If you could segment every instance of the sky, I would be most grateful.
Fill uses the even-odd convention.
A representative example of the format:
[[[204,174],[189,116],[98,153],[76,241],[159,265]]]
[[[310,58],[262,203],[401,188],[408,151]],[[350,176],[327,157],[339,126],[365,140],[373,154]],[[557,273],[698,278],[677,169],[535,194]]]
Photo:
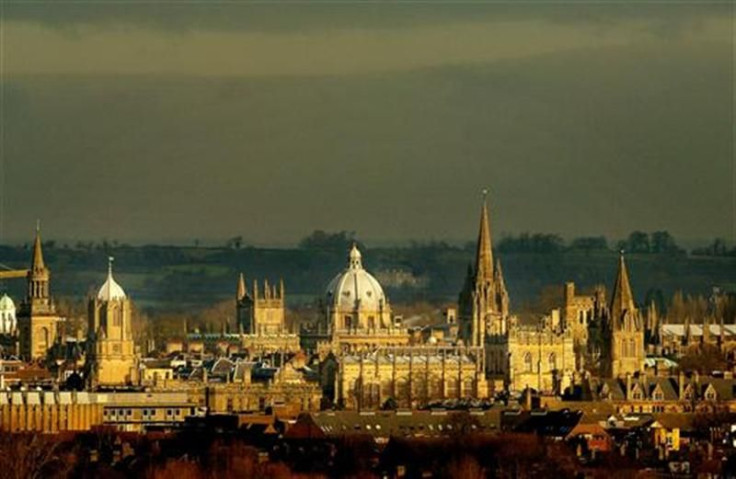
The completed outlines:
[[[734,153],[734,6],[728,2],[466,2],[462,1],[180,2],[97,1],[3,2],[0,41],[2,165],[0,171],[0,242],[28,241],[39,218],[46,238],[176,242],[213,241],[240,235],[248,245],[292,245],[315,229],[352,231],[369,243],[472,239],[476,233],[481,191],[487,187],[495,235],[545,231],[570,238],[592,234],[620,238],[635,230],[667,230],[680,239],[736,238],[736,181]]]

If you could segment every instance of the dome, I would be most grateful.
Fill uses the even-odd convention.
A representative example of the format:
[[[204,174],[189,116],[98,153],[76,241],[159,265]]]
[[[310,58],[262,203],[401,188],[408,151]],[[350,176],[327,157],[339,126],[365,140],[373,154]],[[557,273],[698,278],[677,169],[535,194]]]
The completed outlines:
[[[352,246],[349,256],[349,263],[347,268],[332,279],[326,288],[326,304],[334,310],[347,312],[366,311],[378,311],[386,307],[386,299],[380,283],[369,273],[362,268],[362,256],[356,245]]]
[[[15,311],[15,305],[13,301],[7,294],[3,294],[0,298],[0,311],[4,312],[9,311]]]
[[[112,257],[109,261],[108,275],[106,281],[101,287],[96,298],[103,301],[118,300],[125,299],[126,295],[123,289],[114,279],[112,275]]]

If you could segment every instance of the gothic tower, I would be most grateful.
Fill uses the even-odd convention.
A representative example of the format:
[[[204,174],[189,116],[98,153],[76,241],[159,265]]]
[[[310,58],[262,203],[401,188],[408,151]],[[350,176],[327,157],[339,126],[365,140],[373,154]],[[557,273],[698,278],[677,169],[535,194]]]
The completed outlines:
[[[27,276],[27,294],[19,309],[17,316],[17,321],[19,332],[19,347],[21,356],[27,360],[34,360],[46,358],[47,353],[59,335],[59,326],[62,320],[57,314],[55,305],[50,296],[50,272],[44,262],[40,232],[40,228],[37,227],[33,248],[31,266]]]
[[[138,362],[134,346],[131,321],[131,302],[120,285],[114,279],[112,273],[112,258],[110,258],[107,278],[96,296],[90,298],[88,308],[88,380],[91,385],[113,386],[132,384],[138,380]]]
[[[603,328],[601,367],[602,365],[601,375],[605,377],[618,377],[643,371],[645,354],[644,343],[644,327],[641,315],[635,304],[623,253],[620,254],[618,274],[614,287],[608,317]]]
[[[264,281],[262,295],[259,291],[258,283],[254,281],[253,285],[252,294],[248,292],[242,272],[238,281],[236,297],[236,314],[238,325],[238,329],[241,334],[256,335],[262,336],[280,334],[285,332],[284,297],[285,293],[283,280],[280,280],[278,287],[276,285],[270,286],[268,281]]]
[[[469,265],[464,287],[459,296],[460,328],[460,335],[466,345],[481,346],[485,343],[486,334],[495,335],[505,335],[508,329],[509,298],[499,260],[494,266],[490,225],[486,200],[486,194],[484,191],[475,261],[474,267]]]

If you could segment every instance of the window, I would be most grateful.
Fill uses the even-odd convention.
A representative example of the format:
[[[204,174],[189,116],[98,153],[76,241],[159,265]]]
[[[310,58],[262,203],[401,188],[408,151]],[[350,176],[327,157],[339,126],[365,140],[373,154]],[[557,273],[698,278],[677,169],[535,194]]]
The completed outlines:
[[[633,338],[629,340],[629,356],[636,356],[636,351],[635,338],[634,340]]]
[[[557,368],[556,361],[556,357],[555,353],[550,353],[548,360],[549,362],[549,370],[554,372]]]
[[[524,356],[524,370],[527,372],[533,372],[533,366],[532,357],[531,353],[527,352]]]

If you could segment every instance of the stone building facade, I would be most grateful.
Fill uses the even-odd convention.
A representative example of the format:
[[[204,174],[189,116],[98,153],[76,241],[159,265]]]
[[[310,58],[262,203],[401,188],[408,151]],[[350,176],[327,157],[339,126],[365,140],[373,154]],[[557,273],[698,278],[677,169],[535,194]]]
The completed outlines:
[[[592,294],[577,294],[574,282],[566,282],[564,290],[564,302],[562,310],[562,318],[565,328],[570,330],[573,338],[576,369],[581,370],[590,362],[589,353],[590,328],[595,320],[603,317],[606,307],[606,291],[604,286],[600,285],[596,286]]]
[[[299,335],[289,332],[285,320],[285,289],[283,280],[280,281],[278,287],[269,285],[268,281],[264,281],[262,291],[260,289],[257,281],[254,281],[252,291],[248,291],[243,274],[241,274],[238,281],[236,299],[236,313],[238,332],[237,339],[241,347],[253,354],[260,354],[280,351],[295,352],[299,350]],[[231,333],[226,335],[234,337]]]
[[[372,351],[342,355],[340,361],[336,389],[342,405],[349,409],[378,409],[389,401],[397,407],[410,408],[425,406],[431,402],[451,399],[488,398],[488,387],[484,370],[484,350],[478,347],[455,347],[411,346],[379,348]]]
[[[571,330],[563,328],[561,324],[555,324],[551,316],[543,319],[538,327],[525,326],[511,328],[507,338],[507,346],[509,353],[508,385],[510,390],[519,391],[529,388],[548,393],[558,393],[568,388],[571,384],[576,368],[573,336]],[[553,315],[557,314],[556,310]]]
[[[12,299],[7,294],[3,294],[0,298],[0,335],[15,335],[17,331],[17,326],[16,307]]]

